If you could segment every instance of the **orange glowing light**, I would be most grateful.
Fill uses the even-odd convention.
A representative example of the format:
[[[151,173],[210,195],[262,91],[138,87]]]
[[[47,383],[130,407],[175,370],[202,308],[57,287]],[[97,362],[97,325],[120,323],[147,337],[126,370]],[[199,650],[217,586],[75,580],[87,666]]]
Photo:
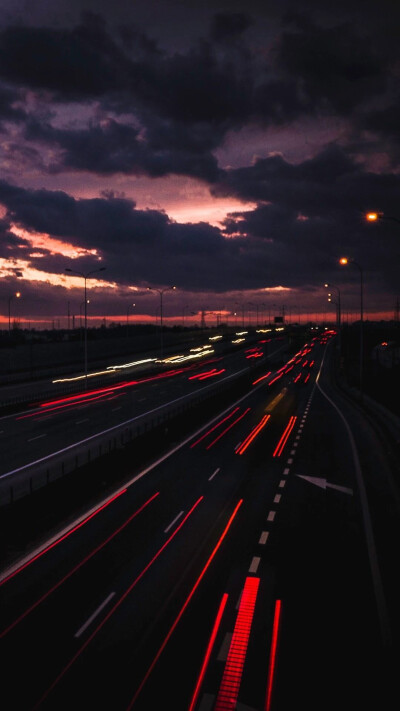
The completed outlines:
[[[348,263],[348,258],[346,257],[341,257],[339,261],[341,265],[347,265]]]
[[[375,212],[371,212],[366,215],[366,219],[369,221],[374,221],[378,220],[379,214]]]

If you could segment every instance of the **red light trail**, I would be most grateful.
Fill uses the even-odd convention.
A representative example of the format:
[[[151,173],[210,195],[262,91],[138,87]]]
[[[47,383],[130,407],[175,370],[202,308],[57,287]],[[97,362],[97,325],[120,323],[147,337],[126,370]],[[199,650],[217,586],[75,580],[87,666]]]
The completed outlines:
[[[270,414],[264,416],[258,424],[250,433],[236,451],[236,453],[242,455],[254,439],[259,433],[267,423],[270,418]]]
[[[33,708],[33,711],[40,707],[51,692],[56,686],[102,628],[122,603],[152,565],[186,522],[190,516],[204,498],[202,495],[191,508],[184,518],[171,535],[165,542],[158,551],[137,576],[109,611],[97,627],[91,634],[81,647],[77,651],[64,668],[48,688]]]
[[[295,416],[291,416],[289,422],[284,431],[273,453],[273,457],[281,455],[296,421],[297,417]]]
[[[273,627],[270,655],[268,674],[265,711],[270,711],[274,673],[275,669],[276,655],[281,608],[281,600],[276,600]]]
[[[234,630],[215,706],[213,711],[235,711],[243,670],[250,632],[259,585],[260,578],[248,577],[245,582]]]
[[[146,674],[126,710],[130,711],[144,686],[158,660],[166,646],[176,627],[200,583],[227,534],[240,507],[243,501],[241,498],[236,506],[223,532],[220,537],[218,542],[210,556],[185,602],[169,631],[165,639]]]
[[[218,631],[219,627],[228,597],[227,593],[225,593],[222,598],[214,624],[203,662],[190,705],[188,711],[193,711],[198,698],[202,682],[204,678],[213,647]]]
[[[194,447],[205,438],[213,431],[227,420],[233,416],[233,414],[239,410],[239,407],[236,407],[234,410],[216,424],[213,427],[200,437],[200,438],[190,445],[190,449]]]
[[[66,533],[37,554],[6,577],[0,582],[0,586],[4,584],[35,561],[44,555],[50,550],[61,543],[64,540],[75,532],[108,506],[120,496],[128,490],[124,489],[112,497],[78,524]]]
[[[211,443],[207,445],[206,450],[210,449],[221,437],[225,435],[227,431],[233,427],[238,422],[251,410],[251,408],[247,408],[244,412],[217,436]]]
[[[159,491],[149,499],[137,510],[117,529],[105,540],[83,559],[54,585],[40,598],[34,603],[10,625],[0,633],[1,639],[23,619],[24,619],[57,589],[88,561],[99,551],[103,548],[117,535],[142,511],[159,495]],[[78,528],[78,525],[70,532],[58,540],[54,545],[58,544]],[[54,546],[49,546],[43,553],[45,552]],[[30,563],[37,559],[40,556],[36,556]],[[81,525],[87,522],[88,518]],[[10,575],[6,580],[10,579]]]

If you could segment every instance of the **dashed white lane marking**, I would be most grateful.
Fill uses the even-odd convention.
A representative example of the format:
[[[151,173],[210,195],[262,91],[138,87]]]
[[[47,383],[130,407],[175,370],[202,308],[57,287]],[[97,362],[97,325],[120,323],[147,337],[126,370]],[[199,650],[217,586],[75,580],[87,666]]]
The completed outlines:
[[[86,418],[75,422],[76,425],[78,425],[83,423],[89,421],[89,418]]]
[[[185,512],[181,511],[167,527],[164,531],[164,533],[167,533],[170,529],[183,514]]]
[[[75,634],[74,637],[77,638],[82,634],[96,617],[108,603],[112,598],[115,594],[115,592],[112,592],[95,611],[91,616],[84,624]]]
[[[283,471],[283,475],[288,475],[290,470],[288,469],[290,468],[285,468]]]
[[[283,488],[286,484],[286,480],[281,480],[279,484],[279,488]]]
[[[259,541],[259,544],[264,545],[267,541],[269,534],[269,532],[262,531]]]
[[[287,461],[288,464],[292,464],[293,462],[293,458],[289,458]]]
[[[26,441],[31,442],[37,440],[46,436],[47,436],[45,432],[44,434],[39,435],[29,439]]]
[[[261,560],[261,558],[256,556],[254,556],[250,565],[248,573],[256,573],[258,569],[259,564]]]
[[[298,442],[294,442],[293,445],[293,447],[297,447],[298,446]]]
[[[220,468],[217,468],[209,478],[208,480],[211,481],[216,475],[220,470]]]
[[[295,449],[292,449],[290,453],[292,457],[294,454],[295,456],[296,451]]]
[[[275,495],[274,499],[274,503],[279,503],[281,498],[281,494],[276,494],[278,495]]]
[[[225,636],[220,648],[217,658],[218,661],[226,661],[232,637],[232,633],[227,633]]]
[[[240,441],[235,447],[235,451],[241,446],[242,442]]]
[[[270,521],[274,521],[274,520],[276,513],[275,511],[270,511],[268,515],[268,516],[267,520]]]
[[[299,440],[300,439],[300,435],[296,435],[296,438],[294,439]]]
[[[112,412],[114,412],[118,410],[122,409],[122,406],[118,406],[118,407],[112,409]]]

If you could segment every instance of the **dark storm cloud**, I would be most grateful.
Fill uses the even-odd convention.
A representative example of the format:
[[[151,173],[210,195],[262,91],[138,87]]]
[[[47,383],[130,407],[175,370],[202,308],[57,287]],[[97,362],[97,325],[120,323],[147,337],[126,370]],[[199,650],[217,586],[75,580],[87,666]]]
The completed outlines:
[[[306,15],[292,15],[286,19],[293,29],[285,29],[282,33],[277,48],[277,62],[280,69],[296,78],[311,106],[332,109],[339,114],[346,115],[365,100],[385,92],[387,77],[387,67],[382,59],[378,57],[371,43],[371,37],[361,37],[351,23],[338,24],[332,27],[322,27],[317,25]]]
[[[369,209],[371,204],[383,204],[388,212],[395,209],[400,182],[400,176],[391,173],[379,174],[369,172],[346,153],[342,148],[333,143],[314,157],[299,164],[290,164],[281,155],[257,160],[253,166],[227,171],[223,181],[212,189],[213,194],[220,196],[233,196],[245,199],[265,202],[270,201],[307,215],[319,215],[330,214],[346,211],[354,215],[362,214]]]
[[[57,172],[71,169],[109,175],[117,172],[157,177],[172,174],[186,175],[213,183],[220,177],[213,151],[222,145],[227,133],[252,124],[264,126],[295,125],[297,119],[321,114],[345,116],[353,121],[352,112],[364,110],[364,122],[369,123],[365,105],[381,95],[387,84],[389,59],[378,56],[370,36],[361,35],[351,22],[322,26],[304,15],[291,15],[273,41],[268,40],[256,50],[248,44],[247,32],[254,18],[242,12],[217,12],[211,20],[210,35],[182,52],[162,51],[146,33],[130,25],[113,28],[99,15],[84,13],[78,26],[68,28],[9,26],[0,33],[0,74],[9,84],[49,92],[49,117],[32,113],[26,123],[25,137],[32,142],[38,141],[60,150],[46,170]],[[62,127],[52,124],[51,102],[75,102],[78,117],[81,102],[96,104],[98,112],[109,119],[78,129],[69,123]],[[380,123],[375,108],[371,108],[370,122]]]
[[[398,259],[388,260],[386,254],[399,255],[398,234],[373,230],[352,207],[358,198],[361,204],[366,194],[382,200],[382,208],[393,208],[399,185],[399,177],[370,175],[339,155],[333,155],[331,161],[335,169],[329,177],[325,174],[330,155],[322,155],[319,160],[305,162],[297,167],[272,158],[262,173],[274,189],[274,204],[261,205],[254,210],[235,214],[226,220],[224,232],[205,223],[179,224],[170,220],[166,214],[155,210],[138,210],[130,199],[114,197],[76,200],[61,192],[25,190],[0,182],[0,202],[8,208],[6,218],[27,229],[46,232],[89,250],[97,249],[97,256],[84,255],[73,260],[72,266],[80,272],[99,267],[98,256],[107,268],[107,279],[120,285],[175,284],[181,289],[219,293],[235,289],[253,289],[276,286],[296,287],[338,278],[338,259],[343,253],[355,258],[360,255],[370,282],[379,292],[383,274],[387,285],[395,290],[398,280]],[[41,252],[40,256],[21,254],[17,244],[9,256],[28,256],[31,266],[52,273],[62,273],[69,262],[64,256]],[[305,182],[310,196],[306,209],[299,210]],[[340,278],[351,282],[352,276],[348,269]],[[384,239],[385,250],[378,250],[379,239]]]
[[[217,41],[231,40],[231,39],[241,35],[252,25],[252,18],[244,13],[216,13],[212,21],[211,36]]]
[[[0,35],[0,57],[1,75],[6,79],[19,85],[50,90],[63,97],[77,100],[96,96],[119,87],[123,81],[125,58],[106,32],[103,21],[98,16],[84,15],[82,24],[72,29],[65,29],[16,26],[6,27]]]
[[[195,131],[185,143],[184,129],[181,143],[178,128],[167,126],[162,130],[152,129],[147,142],[140,139],[139,132],[135,127],[120,123],[112,118],[98,125],[93,125],[86,129],[76,130],[55,129],[51,125],[32,120],[27,122],[25,136],[28,140],[41,141],[48,145],[53,145],[61,149],[61,154],[48,165],[48,171],[56,173],[71,168],[80,171],[87,171],[98,174],[109,175],[117,173],[136,174],[143,174],[153,177],[160,177],[171,173],[197,177],[213,183],[220,174],[216,160],[211,153],[200,150],[202,144],[208,142],[205,132]]]
[[[0,121],[3,119],[15,121],[21,121],[26,118],[26,114],[22,109],[15,106],[16,102],[20,99],[19,93],[13,89],[3,85],[0,85]]]

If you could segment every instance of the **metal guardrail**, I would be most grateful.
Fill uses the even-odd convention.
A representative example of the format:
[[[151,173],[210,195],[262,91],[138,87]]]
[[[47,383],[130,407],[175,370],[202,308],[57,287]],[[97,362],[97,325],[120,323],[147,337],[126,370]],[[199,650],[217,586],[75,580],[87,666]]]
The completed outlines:
[[[208,400],[231,387],[232,383],[246,378],[253,372],[253,368],[247,368],[237,373],[227,376],[224,380],[205,386],[201,389],[155,408],[151,411],[137,416],[46,456],[34,462],[22,466],[0,476],[0,507],[9,504],[18,499],[31,494],[41,488],[104,455],[126,446],[142,435]]]
[[[36,461],[0,475],[0,507],[10,504],[16,500],[24,497],[105,455],[126,446],[144,434],[191,409],[227,390],[234,384],[238,385],[240,380],[247,384],[249,378],[267,362],[273,360],[290,346],[285,342],[280,348],[262,358],[260,362],[247,366],[242,370],[227,376],[218,382],[209,384],[193,393],[181,396],[175,400],[156,407],[152,411],[144,413],[55,452]]]

